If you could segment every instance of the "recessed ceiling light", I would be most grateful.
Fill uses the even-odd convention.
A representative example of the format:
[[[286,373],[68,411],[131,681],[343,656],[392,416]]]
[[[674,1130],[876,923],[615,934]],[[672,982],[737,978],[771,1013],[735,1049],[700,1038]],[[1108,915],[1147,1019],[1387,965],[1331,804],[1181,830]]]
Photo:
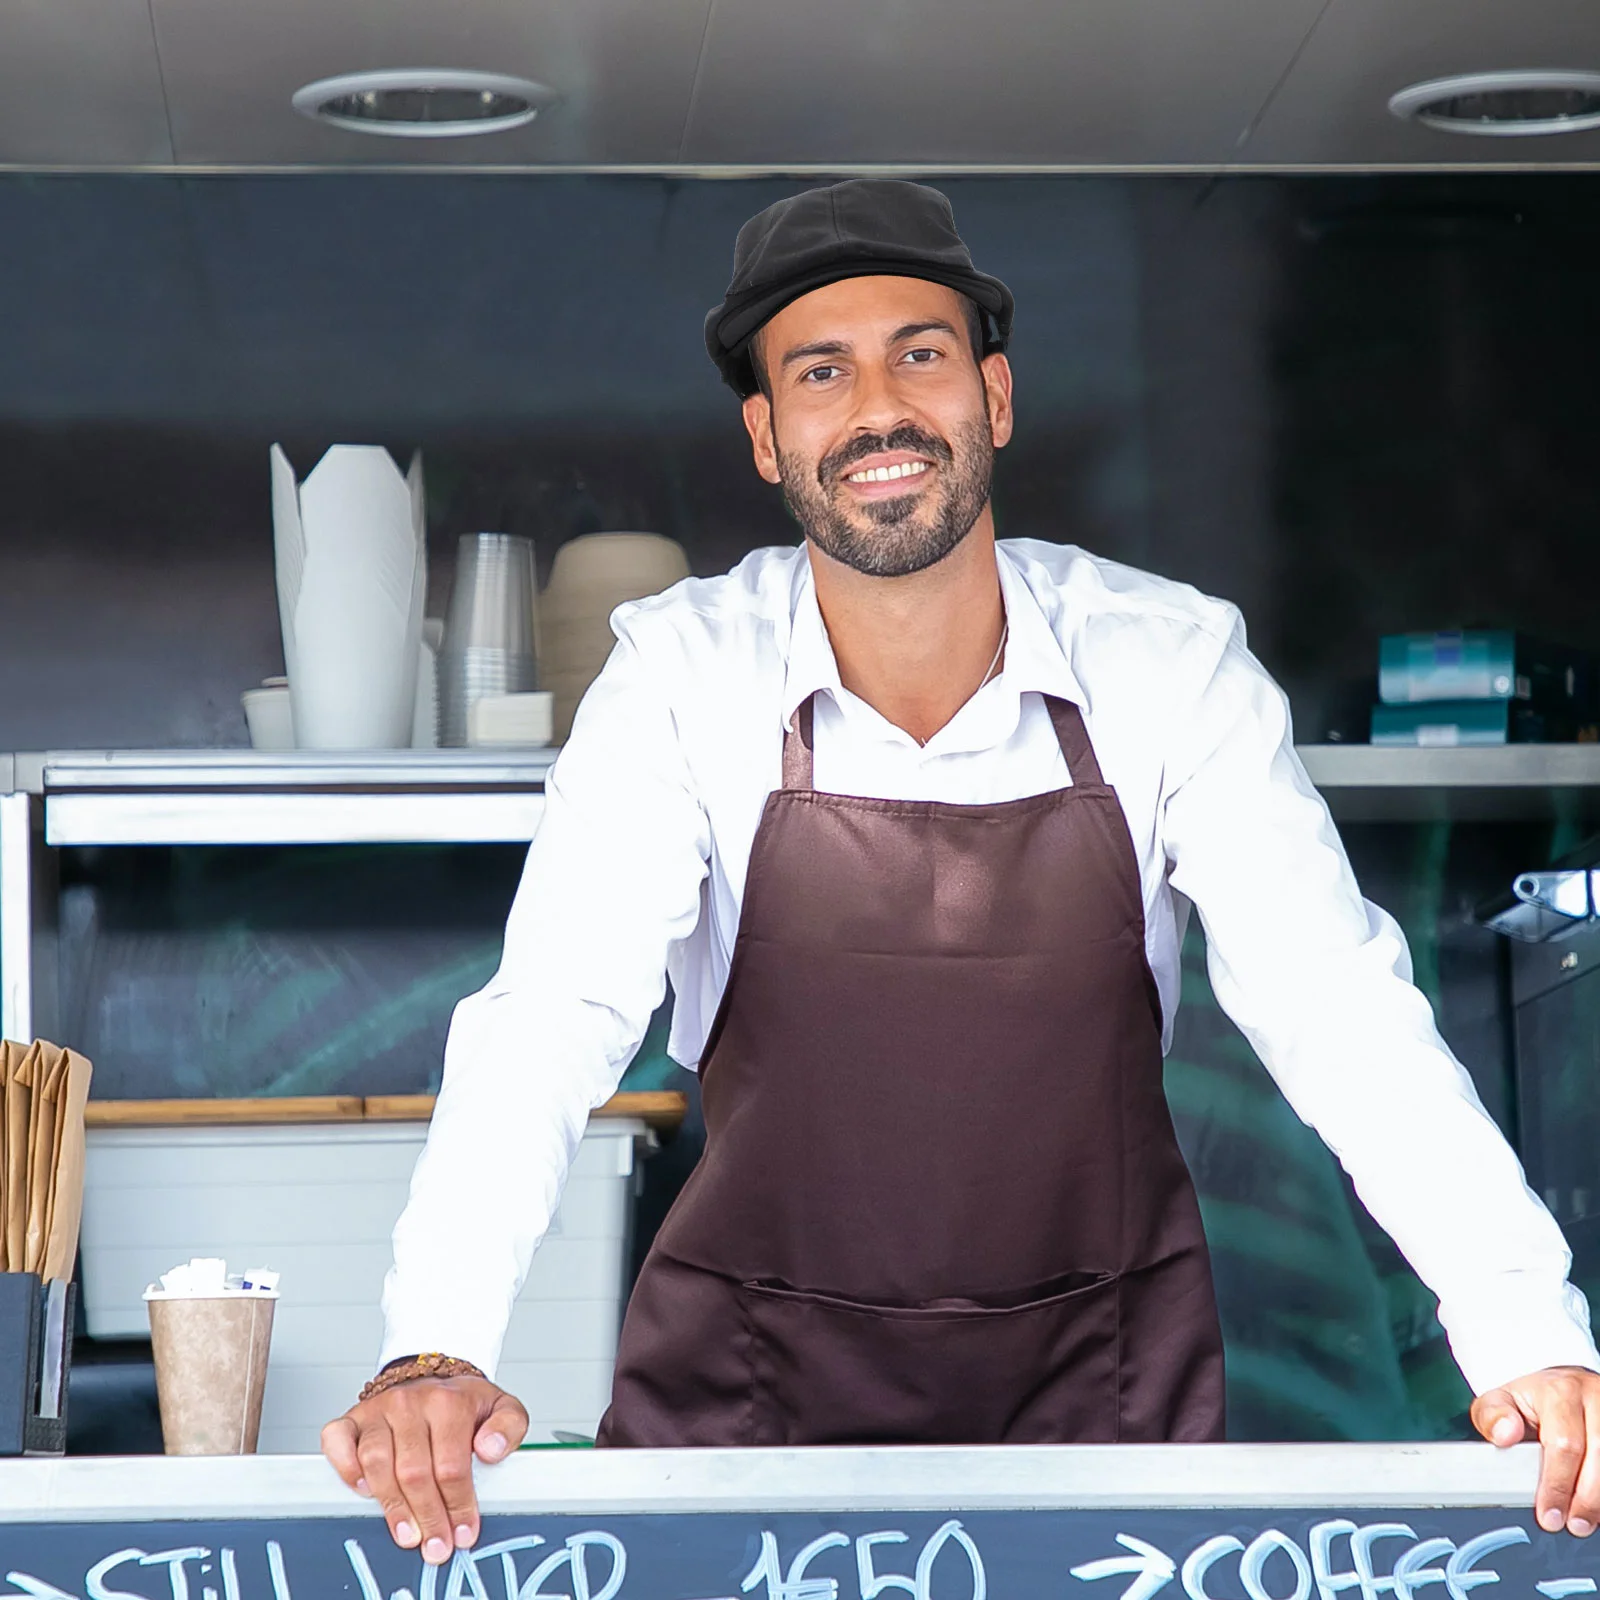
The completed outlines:
[[[1559,70],[1497,71],[1443,78],[1413,85],[1392,96],[1388,107],[1395,116],[1443,131],[1488,136],[1525,136],[1576,132],[1600,127],[1600,72]]]
[[[306,85],[291,97],[294,108],[308,117],[353,131],[400,137],[455,137],[507,130],[532,122],[540,110],[558,98],[554,90],[530,80],[476,71],[414,69],[361,72],[332,77]]]

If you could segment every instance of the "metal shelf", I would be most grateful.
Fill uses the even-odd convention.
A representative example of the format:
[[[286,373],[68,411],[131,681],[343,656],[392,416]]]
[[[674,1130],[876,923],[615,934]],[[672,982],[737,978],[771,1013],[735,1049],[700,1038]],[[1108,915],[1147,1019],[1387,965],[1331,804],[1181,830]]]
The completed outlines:
[[[4,758],[11,789],[32,800],[48,846],[383,844],[453,842],[526,844],[532,837],[543,810],[543,783],[557,752],[544,749],[366,752],[134,751],[25,754]]]
[[[1600,820],[1600,744],[1514,744],[1494,747],[1399,747],[1345,744],[1299,746],[1298,751],[1310,777],[1328,801],[1335,818],[1341,822],[1466,821],[1548,821],[1557,817]]]
[[[105,752],[0,755],[0,1035],[21,1040],[54,1031],[57,1019],[57,846],[87,846],[528,843],[544,809],[543,783],[557,752],[546,750],[469,750],[338,753],[233,751]]]
[[[544,806],[543,793],[488,793],[188,792],[136,791],[46,795],[43,802],[45,843],[50,846],[255,845],[461,843],[526,843],[532,839]]]
[[[276,752],[248,750],[61,752],[15,756],[17,786],[39,793],[143,789],[181,790],[256,789],[424,790],[540,787],[558,752],[554,746],[525,749],[454,749],[430,751],[314,752]]]
[[[544,782],[557,751],[460,750],[353,753],[224,751],[64,753],[0,756],[0,779],[38,798],[48,845],[322,844],[528,841],[542,815]],[[1340,822],[1600,820],[1600,744],[1573,744],[1406,748],[1350,744],[1300,746],[1299,755]]]

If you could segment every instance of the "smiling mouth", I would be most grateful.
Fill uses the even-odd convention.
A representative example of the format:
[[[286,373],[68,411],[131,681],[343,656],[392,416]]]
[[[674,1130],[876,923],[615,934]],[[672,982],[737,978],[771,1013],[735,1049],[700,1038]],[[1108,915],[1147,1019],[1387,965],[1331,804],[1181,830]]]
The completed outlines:
[[[929,471],[930,463],[923,461],[913,461],[885,467],[873,467],[845,475],[845,482],[853,484],[868,484],[889,482],[919,477]]]

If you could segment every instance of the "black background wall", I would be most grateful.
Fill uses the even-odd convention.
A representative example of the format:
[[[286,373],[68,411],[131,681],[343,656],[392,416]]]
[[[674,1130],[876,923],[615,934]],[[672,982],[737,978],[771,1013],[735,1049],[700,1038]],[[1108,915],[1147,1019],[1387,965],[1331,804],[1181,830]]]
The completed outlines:
[[[545,559],[566,536],[598,528],[649,527],[679,538],[702,573],[794,531],[750,466],[735,408],[702,353],[699,321],[722,288],[738,223],[794,184],[615,178],[429,176],[0,177],[0,682],[0,748],[244,743],[238,692],[281,666],[272,590],[266,447],[281,438],[303,472],[331,441],[378,441],[424,449],[441,609],[453,536],[485,526],[533,534]],[[983,178],[946,183],[977,259],[1016,288],[1020,430],[1000,465],[1002,532],[1068,540],[1187,579],[1243,605],[1257,650],[1290,688],[1302,738],[1319,738],[1342,713],[1341,687],[1369,673],[1379,632],[1487,620],[1596,643],[1597,390],[1588,363],[1598,311],[1589,246],[1600,234],[1600,179],[1522,177],[1341,179]]]
[[[545,565],[562,540],[586,531],[647,527],[680,540],[699,573],[720,571],[752,546],[795,538],[776,496],[754,476],[734,403],[703,355],[700,318],[722,291],[737,225],[793,183],[426,176],[0,177],[0,749],[244,744],[238,693],[281,667],[272,568],[266,449],[280,439],[302,473],[334,441],[425,451],[436,615],[445,609],[454,536],[481,528],[531,534]],[[1301,739],[1361,735],[1380,633],[1486,622],[1600,648],[1600,482],[1592,246],[1600,234],[1600,176],[956,179],[945,184],[977,260],[1016,289],[1019,432],[998,466],[1000,531],[1079,543],[1237,600],[1258,652],[1289,689]],[[68,1013],[117,1093],[413,1088],[435,1081],[449,1003],[492,968],[515,859],[351,856],[330,911],[321,858],[140,852],[70,858],[63,867]],[[1460,1431],[1465,1401],[1424,1292],[1356,1205],[1330,1157],[1293,1118],[1211,998],[1195,936],[1168,1085],[1212,1234],[1228,1339],[1235,1436],[1423,1436]],[[1438,827],[1348,830],[1363,886],[1407,926],[1421,983],[1494,1113],[1511,1126],[1502,955],[1469,914],[1474,900],[1566,842],[1541,829]],[[439,916],[416,915],[423,878]]]

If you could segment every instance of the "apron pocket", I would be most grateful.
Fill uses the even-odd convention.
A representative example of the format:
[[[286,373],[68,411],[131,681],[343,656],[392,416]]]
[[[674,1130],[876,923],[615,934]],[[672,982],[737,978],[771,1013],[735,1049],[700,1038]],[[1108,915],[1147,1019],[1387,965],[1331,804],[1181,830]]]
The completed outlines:
[[[981,1302],[953,1299],[906,1307],[859,1302],[763,1280],[741,1286],[749,1338],[755,1445],[1110,1442],[1117,1438],[1118,1400],[1117,1340],[1119,1280],[1111,1274],[1073,1273],[1012,1297]]]

